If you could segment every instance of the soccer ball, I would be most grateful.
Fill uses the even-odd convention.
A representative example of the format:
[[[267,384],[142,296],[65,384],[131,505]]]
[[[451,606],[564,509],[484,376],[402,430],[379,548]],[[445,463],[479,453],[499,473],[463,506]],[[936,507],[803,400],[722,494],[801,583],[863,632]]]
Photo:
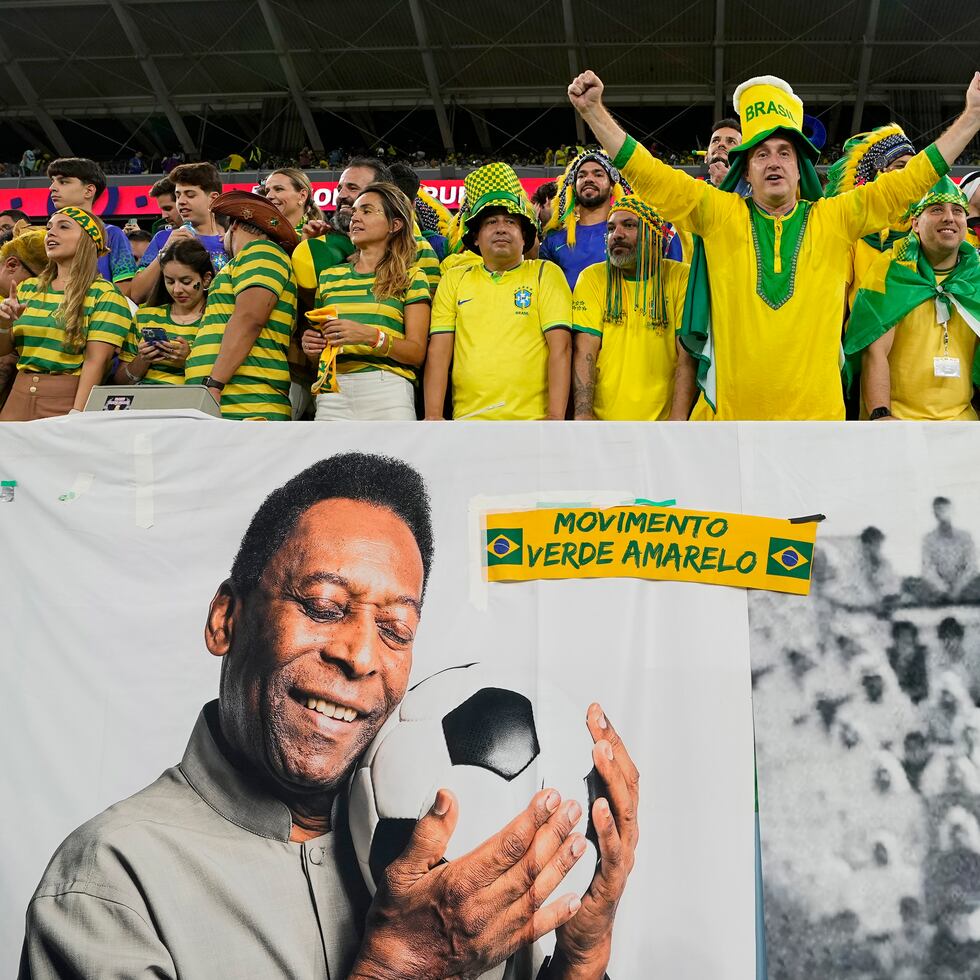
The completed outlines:
[[[604,791],[591,757],[593,742],[585,723],[585,706],[578,710],[560,693],[534,676],[521,676],[492,665],[476,663],[444,670],[413,686],[357,764],[350,787],[350,826],[355,851],[365,881],[372,895],[387,865],[404,851],[417,820],[430,808],[440,787],[451,789],[458,799],[458,822],[444,855],[449,862],[469,852],[501,829],[527,806],[533,794],[548,785],[558,790],[563,800],[576,799],[584,811],[577,830],[585,833],[588,848],[555,892],[585,894],[594,874],[598,857],[597,840],[591,819],[591,805]]]

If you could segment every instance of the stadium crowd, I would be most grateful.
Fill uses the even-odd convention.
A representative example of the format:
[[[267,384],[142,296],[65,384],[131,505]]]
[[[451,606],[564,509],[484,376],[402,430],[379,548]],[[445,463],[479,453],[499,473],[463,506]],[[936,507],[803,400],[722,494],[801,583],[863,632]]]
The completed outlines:
[[[977,419],[974,384],[980,380],[979,170],[954,183],[947,174],[980,130],[980,73],[968,84],[964,113],[933,143],[917,150],[895,124],[849,139],[823,185],[814,169],[820,154],[803,132],[803,106],[788,84],[771,76],[749,79],[734,92],[735,115],[714,125],[705,158],[708,178],[700,181],[656,158],[622,130],[603,105],[601,80],[587,71],[569,85],[569,99],[598,140],[598,147],[564,147],[550,158],[564,173],[529,199],[508,162],[487,162],[466,175],[464,204],[454,216],[423,190],[413,166],[367,156],[347,160],[330,215],[317,208],[305,170],[316,162],[309,150],[267,176],[259,193],[226,192],[215,164],[176,162],[150,191],[161,211],[155,232],[105,225],[93,210],[107,183],[102,168],[92,160],[65,157],[46,164],[54,210],[46,229],[32,228],[22,212],[0,212],[0,384],[3,420],[24,421],[83,410],[94,385],[203,385],[228,419],[402,420],[441,419],[716,420]],[[142,173],[147,163],[135,155],[128,170]],[[227,168],[240,170],[248,161],[236,153]]]
[[[758,766],[766,775],[759,813],[773,826],[765,854],[770,970],[784,980],[829,976],[869,980],[974,980],[980,959],[980,946],[973,923],[980,903],[980,576],[973,535],[954,524],[953,502],[940,496],[931,502],[936,525],[922,539],[920,568],[914,574],[900,575],[887,555],[886,534],[872,525],[855,537],[825,538],[815,557],[810,621],[802,625],[783,596],[759,592],[751,595]]]

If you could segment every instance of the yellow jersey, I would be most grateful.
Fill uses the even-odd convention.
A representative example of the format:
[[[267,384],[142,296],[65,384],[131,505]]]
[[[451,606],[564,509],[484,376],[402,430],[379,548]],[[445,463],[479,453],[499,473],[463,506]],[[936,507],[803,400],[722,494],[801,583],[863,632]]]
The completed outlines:
[[[911,420],[977,420],[977,415],[971,403],[973,392],[971,374],[978,338],[954,306],[945,331],[936,318],[936,304],[931,301],[920,304],[895,325],[892,346],[888,356],[890,379],[891,411],[896,418]],[[959,377],[935,376],[934,361],[937,357],[957,358],[959,362]],[[936,273],[937,283],[941,283],[947,276]],[[944,342],[944,332],[948,337],[948,347]]]
[[[452,372],[454,418],[475,413],[485,419],[543,419],[547,416],[549,348],[544,334],[555,328],[572,328],[572,297],[564,275],[556,264],[540,260],[523,260],[517,268],[493,274],[481,264],[458,265],[443,274],[433,305],[430,334],[454,333],[454,354]]]
[[[601,337],[601,347],[597,358],[594,415],[600,420],[649,421],[666,419],[669,415],[673,393],[676,358],[676,333],[681,324],[689,267],[675,261],[663,260],[661,266],[668,321],[666,325],[651,325],[647,310],[633,308],[640,303],[641,286],[635,281],[624,279],[623,314],[618,322],[607,319],[607,269],[605,261],[586,267],[578,278],[573,295],[573,330]]]

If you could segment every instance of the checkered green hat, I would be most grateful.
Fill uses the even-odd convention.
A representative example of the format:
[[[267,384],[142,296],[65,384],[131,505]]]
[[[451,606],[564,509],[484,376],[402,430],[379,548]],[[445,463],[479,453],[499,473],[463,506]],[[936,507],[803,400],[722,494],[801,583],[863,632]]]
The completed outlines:
[[[451,234],[452,252],[464,248],[475,251],[474,239],[480,223],[477,219],[481,212],[489,208],[501,208],[523,219],[525,252],[533,247],[539,228],[533,207],[516,174],[509,165],[502,163],[491,163],[474,171],[464,179],[465,200],[455,218]]]
[[[969,203],[966,197],[960,189],[948,176],[944,176],[931,188],[927,194],[911,207],[910,213],[913,217],[917,217],[927,208],[935,204],[943,204],[947,203],[959,205],[968,213]]]

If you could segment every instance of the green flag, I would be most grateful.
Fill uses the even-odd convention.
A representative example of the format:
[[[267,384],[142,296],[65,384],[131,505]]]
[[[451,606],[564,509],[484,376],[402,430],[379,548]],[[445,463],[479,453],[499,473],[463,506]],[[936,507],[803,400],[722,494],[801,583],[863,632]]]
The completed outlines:
[[[848,324],[845,340],[845,353],[849,356],[857,354],[883,335],[914,309],[924,303],[935,302],[938,322],[945,322],[954,310],[959,313],[970,328],[980,337],[980,260],[975,249],[965,242],[960,245],[957,264],[941,283],[937,281],[934,271],[922,252],[918,237],[911,233],[873,261],[858,291]],[[972,377],[975,384],[980,384],[980,345],[973,363]]]

